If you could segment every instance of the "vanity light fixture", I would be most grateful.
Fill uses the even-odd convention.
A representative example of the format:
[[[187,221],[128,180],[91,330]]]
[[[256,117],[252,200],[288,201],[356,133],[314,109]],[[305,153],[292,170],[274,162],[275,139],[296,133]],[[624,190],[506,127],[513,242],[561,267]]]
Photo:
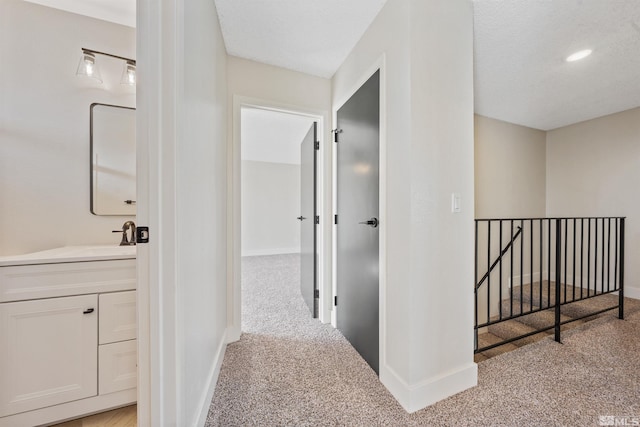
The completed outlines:
[[[77,70],[76,75],[83,75],[94,79],[101,83],[102,83],[100,72],[98,66],[95,62],[95,54],[88,51],[83,50],[82,54]]]
[[[136,85],[136,61],[132,59],[84,48],[82,48],[82,54],[76,74],[91,77],[102,83],[102,80],[96,59],[96,55],[101,55],[117,59],[124,61],[124,66],[120,84],[132,85]]]
[[[592,50],[590,49],[586,49],[574,53],[567,57],[566,60],[568,62],[572,62],[580,60],[585,58],[592,54]]]
[[[136,81],[136,66],[135,61],[129,60],[125,62],[121,79],[121,84],[130,85],[135,85]]]

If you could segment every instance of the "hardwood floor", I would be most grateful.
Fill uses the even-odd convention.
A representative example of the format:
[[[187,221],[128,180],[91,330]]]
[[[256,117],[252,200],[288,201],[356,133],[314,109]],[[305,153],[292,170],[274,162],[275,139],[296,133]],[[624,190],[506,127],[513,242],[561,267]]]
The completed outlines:
[[[137,427],[137,404],[110,411],[97,414],[83,418],[68,421],[51,427]]]

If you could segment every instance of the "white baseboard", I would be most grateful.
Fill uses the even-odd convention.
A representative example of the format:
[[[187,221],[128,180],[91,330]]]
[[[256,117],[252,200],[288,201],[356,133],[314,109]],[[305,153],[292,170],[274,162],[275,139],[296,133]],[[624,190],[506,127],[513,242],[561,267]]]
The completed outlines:
[[[577,274],[574,281],[572,274],[566,274],[566,281],[568,286],[572,286],[575,280],[576,284],[576,287],[580,287],[580,281],[582,280],[582,285],[583,289],[587,289],[587,278],[583,279]],[[601,277],[597,277],[595,281],[595,287],[599,292],[602,288],[602,282]],[[526,273],[523,277],[523,282],[525,285],[531,283],[531,275]],[[521,283],[520,276],[513,276],[513,284],[519,287]],[[533,277],[533,283],[536,283],[540,281],[540,272],[534,272]],[[543,281],[547,279],[549,276],[547,272],[543,270],[542,277]],[[550,276],[552,282],[555,282],[555,271],[551,271]],[[629,296],[633,298],[631,295],[639,295],[633,291],[637,290],[639,293],[640,289],[636,288],[632,288],[631,294]],[[593,279],[590,279],[589,288],[593,290],[594,286]],[[507,285],[509,289],[511,286],[511,278],[507,278]],[[613,286],[614,277],[610,277],[610,286]],[[563,271],[561,279],[563,284],[565,280],[565,275]],[[605,277],[604,287],[606,291],[607,281]],[[625,294],[629,288],[625,288]],[[491,284],[495,283],[494,279]]]
[[[425,380],[415,385],[410,386],[389,367],[382,367],[380,373],[380,380],[409,414],[431,405],[439,401],[477,385],[477,363],[472,363],[452,372],[440,375],[436,377]]]
[[[523,284],[528,284],[532,283],[531,276],[531,274],[525,274],[522,276],[522,280]],[[519,276],[514,276],[513,278],[513,282],[516,286],[520,286],[521,284],[521,277]],[[540,273],[538,272],[534,272],[533,277],[533,281],[534,283],[539,281],[540,279]],[[510,277],[508,281],[508,288],[511,288],[512,284],[511,279]]]
[[[208,387],[206,392],[199,403],[200,410],[197,420],[196,426],[204,426],[206,422],[211,402],[217,383],[225,353],[227,344],[227,330],[219,344],[218,348],[208,376]]]
[[[300,253],[300,247],[296,247],[294,248],[274,248],[251,250],[242,250],[241,257],[250,256],[263,256],[285,254],[289,254]]]

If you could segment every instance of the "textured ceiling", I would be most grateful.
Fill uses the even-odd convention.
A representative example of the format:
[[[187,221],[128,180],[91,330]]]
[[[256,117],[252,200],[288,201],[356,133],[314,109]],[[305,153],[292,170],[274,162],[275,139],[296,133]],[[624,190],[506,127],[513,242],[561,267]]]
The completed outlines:
[[[242,137],[241,146],[242,151],[241,158],[245,160],[293,164],[300,164],[300,145],[313,123],[313,119],[307,117],[259,109],[243,108],[241,112],[241,133]]]
[[[231,55],[253,60],[326,78],[332,77],[383,6],[386,0],[215,0],[227,51]]]
[[[640,0],[474,0],[475,66],[475,109],[478,114],[543,130],[547,130],[640,106]],[[386,0],[215,0],[228,54],[327,78],[331,77],[344,60],[383,6]],[[32,2],[134,27],[135,23],[135,0],[26,0]],[[593,49],[593,54],[580,62],[566,63],[565,58],[570,54],[585,48]]]
[[[475,0],[475,109],[478,114],[543,130],[548,130],[640,106],[640,0]],[[567,56],[582,49],[593,49],[592,55],[580,61],[569,63],[564,61]]]
[[[136,0],[25,0],[30,2],[66,11],[132,27],[136,26]]]

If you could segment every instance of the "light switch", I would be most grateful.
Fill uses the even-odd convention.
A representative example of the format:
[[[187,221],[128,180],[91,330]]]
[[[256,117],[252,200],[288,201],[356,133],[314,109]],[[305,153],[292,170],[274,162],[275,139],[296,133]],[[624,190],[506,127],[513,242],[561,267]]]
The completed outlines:
[[[452,205],[451,210],[452,208],[452,213],[457,213],[461,212],[461,198],[459,193],[452,193]]]

